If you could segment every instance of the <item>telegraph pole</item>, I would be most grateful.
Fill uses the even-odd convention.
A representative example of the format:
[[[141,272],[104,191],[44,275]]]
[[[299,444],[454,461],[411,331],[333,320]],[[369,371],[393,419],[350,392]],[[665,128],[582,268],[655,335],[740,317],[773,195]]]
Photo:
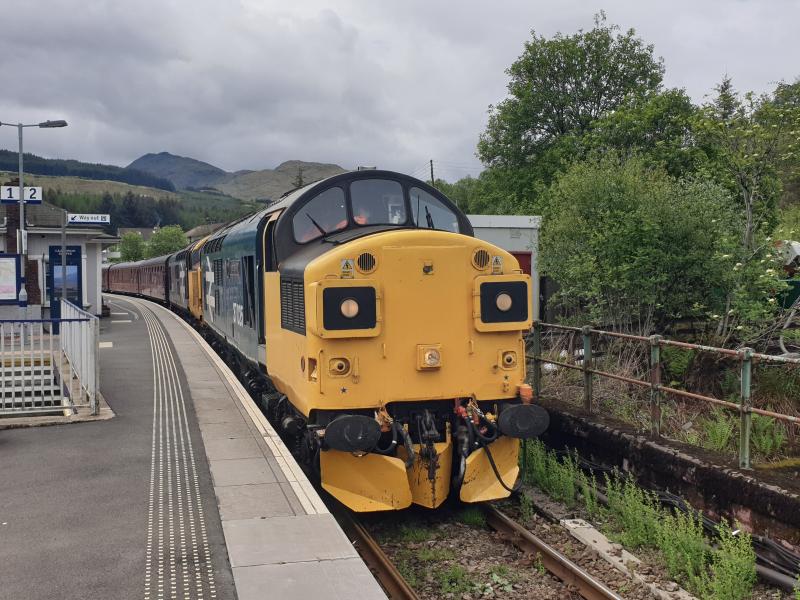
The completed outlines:
[[[432,187],[436,188],[435,180],[434,175],[433,159],[430,160],[430,165],[431,181]]]

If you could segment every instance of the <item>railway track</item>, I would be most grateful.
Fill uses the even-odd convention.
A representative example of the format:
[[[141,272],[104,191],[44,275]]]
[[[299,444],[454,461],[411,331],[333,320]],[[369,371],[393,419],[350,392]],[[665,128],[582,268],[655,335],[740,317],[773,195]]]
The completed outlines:
[[[620,596],[592,576],[586,571],[512,519],[491,505],[484,505],[483,509],[486,515],[487,525],[500,534],[503,540],[514,545],[527,554],[538,557],[546,570],[586,600],[623,600]],[[419,596],[403,577],[395,565],[368,531],[350,512],[337,507],[332,511],[345,532],[388,595],[391,600],[419,600]]]
[[[342,507],[332,508],[332,512],[342,528],[389,597],[393,600],[419,600],[417,593],[412,589],[392,562],[365,527],[357,521],[348,510]]]
[[[552,547],[494,507],[487,504],[484,508],[488,525],[526,553],[539,556],[545,568],[565,583],[576,588],[579,594],[587,600],[623,600],[620,596],[606,586]]]

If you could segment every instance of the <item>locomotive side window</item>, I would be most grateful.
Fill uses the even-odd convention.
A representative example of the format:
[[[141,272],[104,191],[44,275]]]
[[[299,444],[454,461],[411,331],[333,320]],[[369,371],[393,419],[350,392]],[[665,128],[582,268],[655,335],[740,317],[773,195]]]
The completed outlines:
[[[255,312],[255,288],[253,280],[254,260],[254,256],[243,256],[241,260],[242,286],[243,300],[243,326],[253,328],[253,319]]]
[[[457,216],[439,200],[427,192],[413,186],[410,190],[410,201],[413,220],[416,226],[420,227],[440,230],[458,233],[459,229]]]
[[[347,228],[347,215],[344,191],[340,188],[335,187],[322,192],[303,206],[293,219],[293,228],[295,240],[299,243],[305,243],[327,234]]]
[[[394,224],[404,224],[407,219],[402,185],[397,181],[381,179],[367,179],[352,182],[350,187],[352,208],[354,221],[359,225]]]

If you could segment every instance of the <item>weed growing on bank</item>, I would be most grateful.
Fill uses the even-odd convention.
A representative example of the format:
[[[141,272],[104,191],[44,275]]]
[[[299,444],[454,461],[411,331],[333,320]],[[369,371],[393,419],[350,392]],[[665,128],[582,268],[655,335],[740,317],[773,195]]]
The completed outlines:
[[[724,520],[718,527],[715,548],[705,539],[700,515],[662,508],[654,494],[639,487],[630,479],[617,472],[605,476],[606,507],[600,505],[596,480],[580,470],[576,456],[568,456],[561,460],[538,441],[528,442],[524,480],[537,486],[551,497],[572,506],[582,504],[590,515],[604,523],[609,536],[631,549],[652,548],[658,550],[670,576],[679,581],[691,592],[704,600],[740,600],[750,596],[756,580],[755,556],[749,534],[741,530],[733,531]]]

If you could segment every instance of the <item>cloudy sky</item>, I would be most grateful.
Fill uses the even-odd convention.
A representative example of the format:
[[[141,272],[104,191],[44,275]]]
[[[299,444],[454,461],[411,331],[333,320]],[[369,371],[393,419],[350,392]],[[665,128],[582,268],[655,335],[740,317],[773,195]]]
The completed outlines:
[[[27,130],[26,150],[40,155],[125,165],[145,152],[167,151],[204,160],[228,170],[268,168],[288,159],[334,162],[350,168],[362,163],[419,174],[433,157],[441,176],[451,180],[480,170],[474,147],[485,124],[487,106],[503,98],[507,80],[504,70],[518,57],[532,28],[545,35],[591,27],[593,14],[603,8],[611,22],[635,29],[665,60],[667,86],[683,87],[698,102],[727,71],[739,90],[768,91],[781,79],[792,81],[800,75],[800,0],[605,0],[596,4],[582,0],[438,0],[281,0],[3,0],[4,32],[0,39],[3,74],[0,121],[25,122],[64,118],[70,122],[65,130]],[[16,149],[16,130],[0,127],[0,147]]]

